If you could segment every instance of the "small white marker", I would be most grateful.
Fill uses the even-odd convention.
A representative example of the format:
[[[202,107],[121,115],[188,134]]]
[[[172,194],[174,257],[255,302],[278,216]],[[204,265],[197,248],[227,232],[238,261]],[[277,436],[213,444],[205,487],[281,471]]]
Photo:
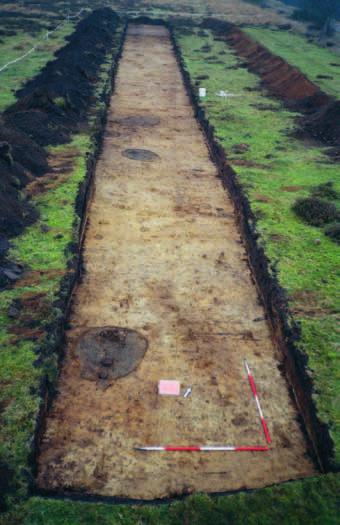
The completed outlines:
[[[184,394],[184,396],[182,397],[186,398],[191,394],[192,390],[192,389],[193,388],[189,387]]]

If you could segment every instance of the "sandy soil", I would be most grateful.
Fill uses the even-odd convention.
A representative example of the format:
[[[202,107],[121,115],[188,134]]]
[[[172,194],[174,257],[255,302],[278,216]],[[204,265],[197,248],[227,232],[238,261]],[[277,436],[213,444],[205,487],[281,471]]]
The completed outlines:
[[[59,384],[59,393],[50,412],[40,454],[38,483],[41,488],[80,490],[96,494],[148,499],[175,495],[188,491],[225,491],[262,486],[312,474],[313,469],[284,378],[279,371],[280,357],[272,342],[247,264],[245,251],[235,224],[232,204],[222,187],[186,95],[167,31],[163,28],[148,26],[130,26],[119,69],[116,91],[112,98],[103,151],[97,168],[94,198],[90,209],[84,254],[86,272],[75,294],[65,360]],[[135,330],[148,340],[148,349],[138,369],[113,382],[111,386],[81,377],[81,364],[76,351],[77,341],[85,330],[103,326],[118,326]],[[262,453],[145,453],[134,450],[137,445],[200,444],[261,445],[265,442],[242,362],[245,356],[252,366],[273,440],[271,451]],[[183,388],[192,386],[192,395],[188,399],[157,396],[158,379],[179,379]],[[146,149],[158,155],[150,160],[132,160],[125,150]]]

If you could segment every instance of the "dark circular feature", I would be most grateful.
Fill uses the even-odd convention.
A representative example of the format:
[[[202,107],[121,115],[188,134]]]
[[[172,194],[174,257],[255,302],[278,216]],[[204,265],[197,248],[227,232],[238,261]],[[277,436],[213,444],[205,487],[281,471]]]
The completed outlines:
[[[94,328],[89,330],[82,334],[78,341],[76,348],[76,353],[80,360],[81,368],[81,377],[89,380],[98,381],[108,387],[113,380],[127,375],[137,368],[144,356],[148,346],[147,340],[140,334],[136,331],[125,328],[106,326],[108,327]]]
[[[160,157],[155,153],[149,150],[141,149],[127,149],[122,152],[123,156],[128,158],[132,160],[135,160],[151,162],[160,159]]]

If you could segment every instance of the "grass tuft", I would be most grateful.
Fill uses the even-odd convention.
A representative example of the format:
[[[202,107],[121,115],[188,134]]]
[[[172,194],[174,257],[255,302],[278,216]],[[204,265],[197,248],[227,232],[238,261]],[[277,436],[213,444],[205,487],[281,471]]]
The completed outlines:
[[[325,234],[335,242],[338,244],[340,244],[340,222],[337,222],[327,227],[325,231]]]
[[[315,226],[321,226],[325,224],[329,223],[333,221],[337,218],[338,214],[337,208],[334,204],[327,201],[318,197],[313,196],[306,198],[300,198],[293,204],[293,209],[297,215],[301,218],[308,224]]]
[[[333,181],[329,181],[321,184],[313,188],[311,195],[314,197],[323,198],[329,200],[339,200],[340,198],[340,193],[334,187],[334,185]]]

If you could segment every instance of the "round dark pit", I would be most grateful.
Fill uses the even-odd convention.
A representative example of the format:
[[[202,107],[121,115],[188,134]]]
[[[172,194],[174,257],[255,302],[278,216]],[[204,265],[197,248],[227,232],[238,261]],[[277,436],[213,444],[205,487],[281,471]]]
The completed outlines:
[[[131,160],[144,161],[151,162],[160,159],[160,157],[155,153],[149,150],[141,149],[127,149],[122,152],[123,156],[128,158]]]
[[[76,353],[79,358],[81,366],[81,377],[88,380],[104,382],[105,386],[109,386],[112,381],[127,375],[137,368],[144,356],[148,346],[148,342],[142,335],[135,331],[126,328],[114,327],[109,327],[94,328],[84,332],[78,341],[76,348]]]

